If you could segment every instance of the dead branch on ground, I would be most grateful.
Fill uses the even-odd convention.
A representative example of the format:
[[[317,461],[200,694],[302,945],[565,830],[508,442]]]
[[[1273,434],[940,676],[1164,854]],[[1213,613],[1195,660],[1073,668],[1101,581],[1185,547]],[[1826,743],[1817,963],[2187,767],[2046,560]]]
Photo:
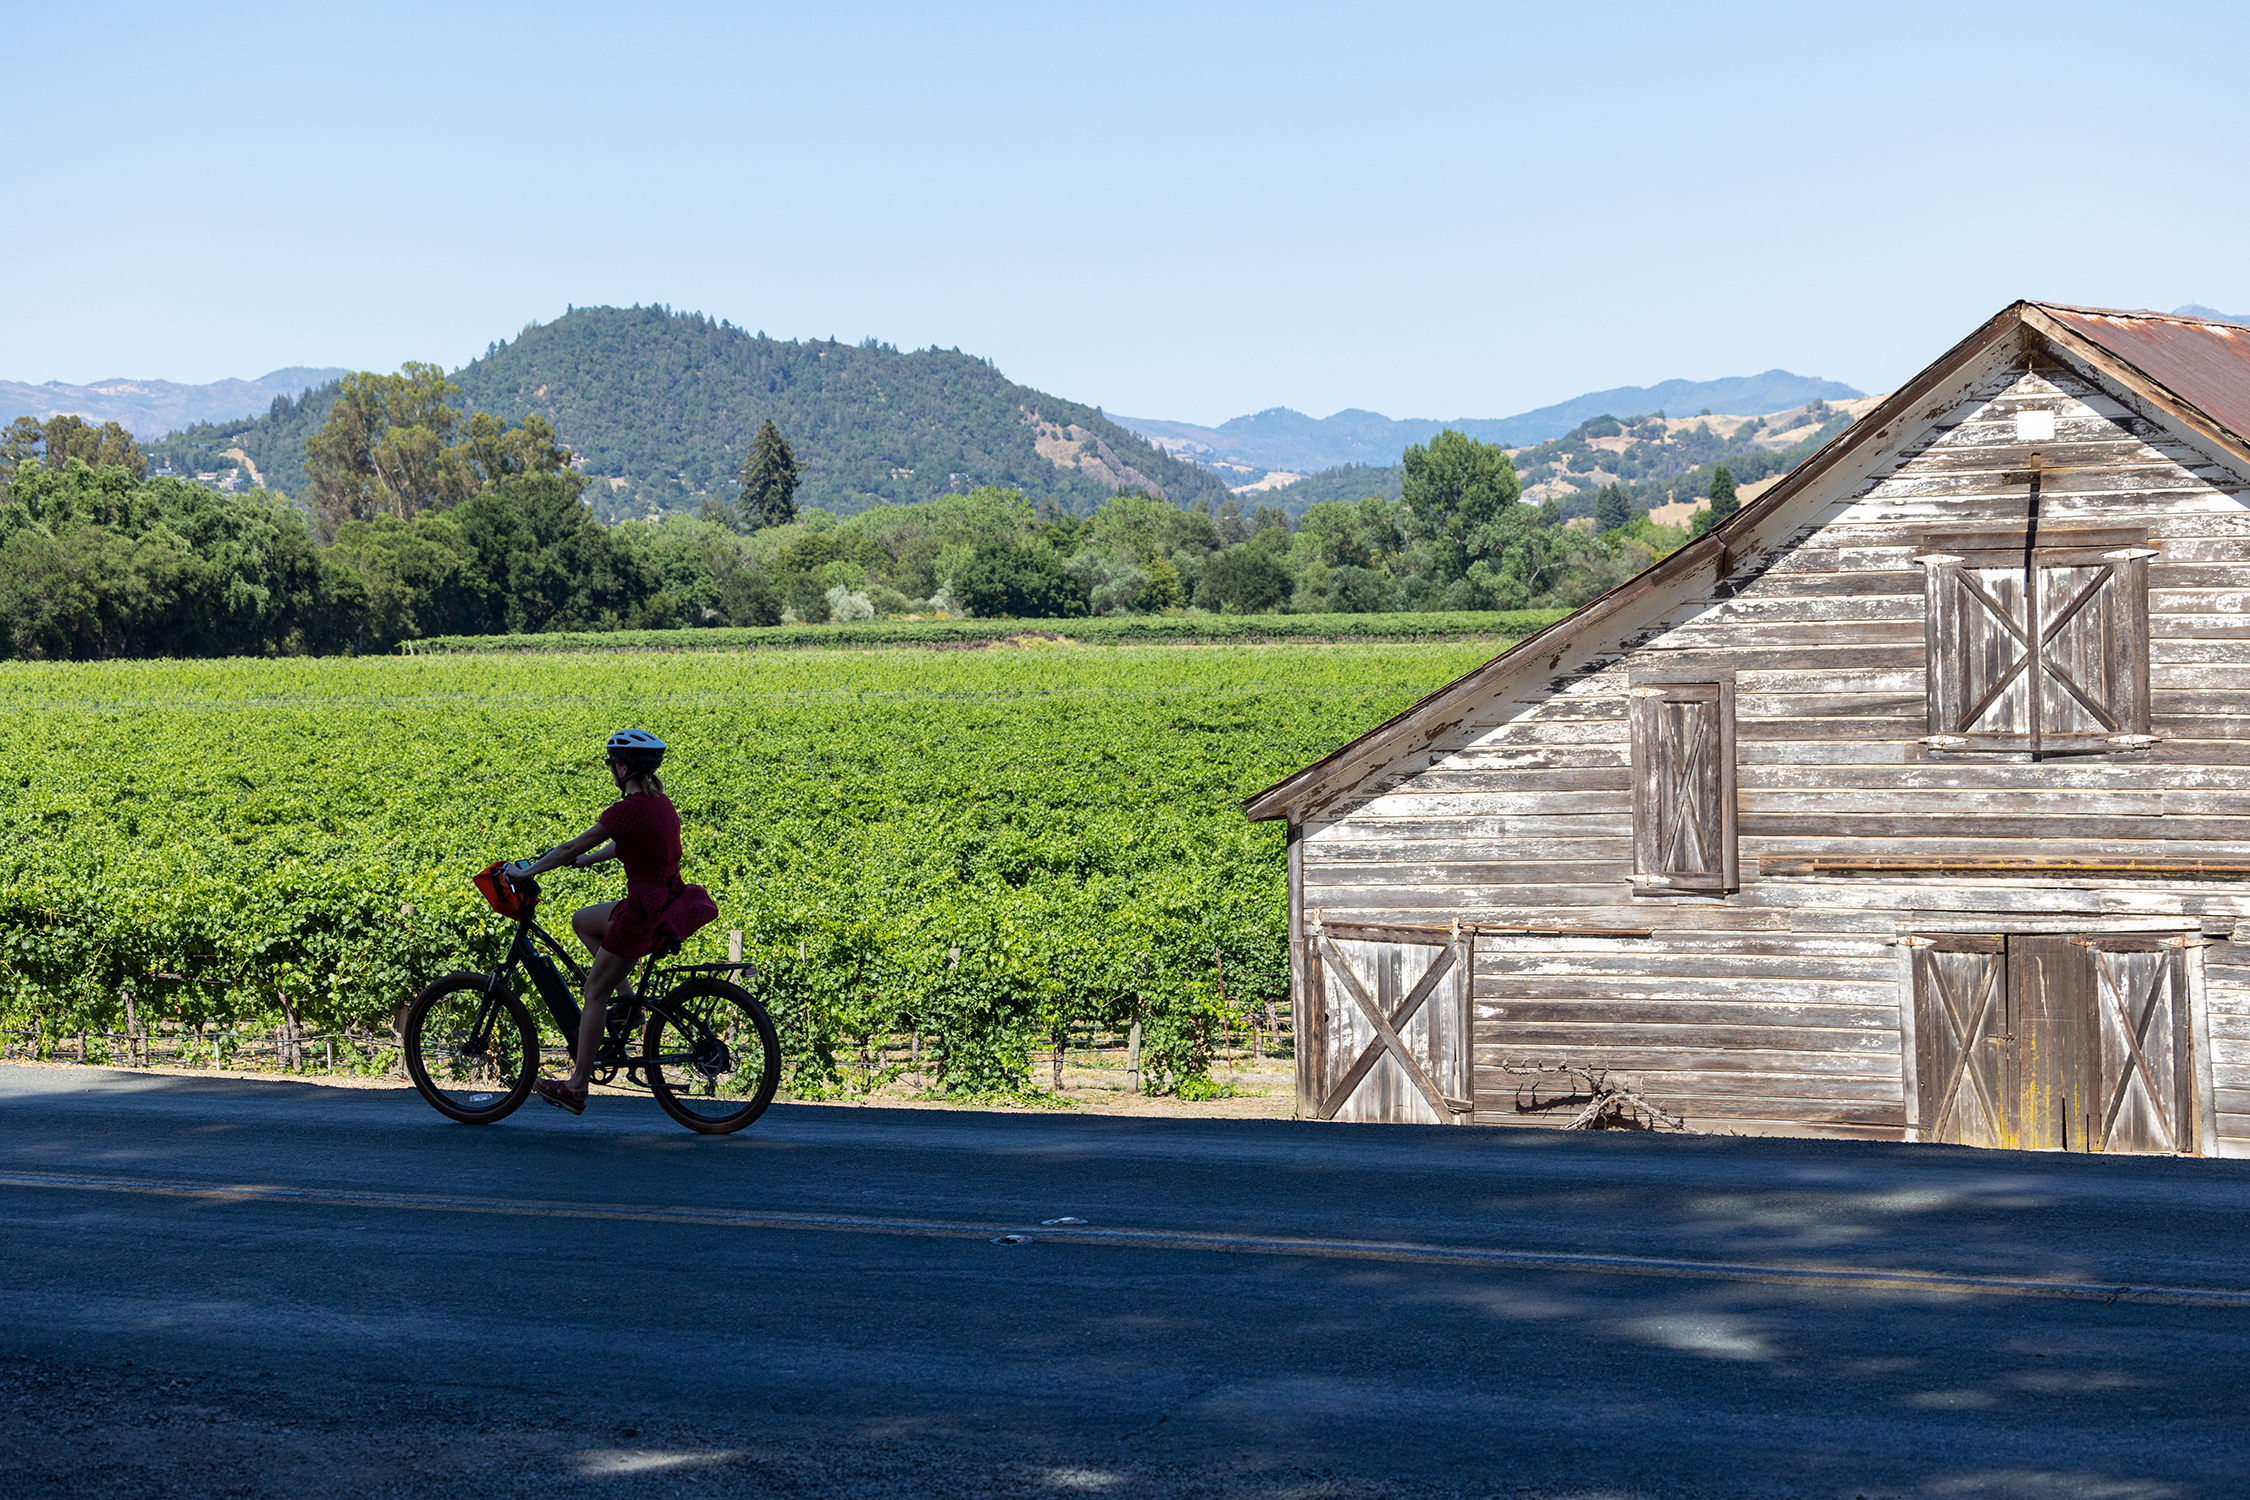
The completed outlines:
[[[1502,1061],[1503,1071],[1533,1080],[1517,1087],[1515,1107],[1517,1114],[1542,1114],[1577,1106],[1577,1113],[1562,1129],[1599,1129],[1668,1130],[1695,1135],[1706,1134],[1687,1125],[1684,1118],[1650,1102],[1638,1090],[1610,1081],[1609,1070],[1562,1064]],[[1553,1084],[1571,1084],[1569,1092],[1542,1098],[1542,1091]]]

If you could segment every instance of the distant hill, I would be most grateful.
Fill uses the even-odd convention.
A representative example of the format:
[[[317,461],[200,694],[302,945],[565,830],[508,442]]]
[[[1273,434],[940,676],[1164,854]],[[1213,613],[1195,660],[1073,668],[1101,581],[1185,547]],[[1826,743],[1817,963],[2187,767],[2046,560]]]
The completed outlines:
[[[621,513],[691,508],[704,493],[726,493],[761,420],[774,419],[807,469],[797,503],[849,514],[883,503],[911,503],[986,485],[1007,485],[1083,514],[1121,488],[1144,488],[1184,504],[1225,498],[1218,477],[1168,456],[1093,408],[1009,382],[989,361],[954,350],[899,351],[885,344],[780,341],[695,314],[604,307],[577,310],[495,349],[455,374],[470,408],[516,420],[528,410],[546,415],[593,475],[606,479]]]
[[[2174,316],[2195,317],[2250,326],[2250,316],[2225,313],[2211,308],[2192,303],[2173,309]]]
[[[1254,497],[1257,504],[1279,506],[1293,521],[1313,504],[1325,502],[1354,502],[1372,495],[1395,501],[1401,496],[1404,470],[1399,465],[1377,466],[1354,464],[1320,471],[1289,485],[1272,489]],[[1246,496],[1243,503],[1246,508],[1253,502]]]
[[[1274,408],[1207,428],[1179,422],[1121,416],[1114,420],[1177,454],[1225,474],[1234,486],[1253,481],[1272,471],[1310,474],[1345,465],[1394,465],[1403,449],[1449,427],[1487,442],[1515,447],[1558,439],[1589,418],[1657,413],[1689,417],[1702,410],[1758,417],[1819,400],[1850,400],[1863,394],[1843,383],[1773,369],[1759,375],[1698,382],[1674,379],[1652,387],[1626,387],[1596,392],[1515,416],[1492,419],[1395,419],[1352,408],[1318,420],[1287,408]]]
[[[1707,493],[1711,469],[1723,462],[1743,484],[1783,472],[1880,401],[1879,396],[1836,401],[1814,400],[1776,413],[1679,416],[1598,415],[1545,442],[1517,448],[1512,452],[1527,502],[1553,501],[1564,518],[1591,514],[1599,489],[1610,484],[1623,484],[1637,513],[1674,499],[1694,499]],[[1404,471],[1398,466],[1347,465],[1328,469],[1256,495],[1257,504],[1277,506],[1293,519],[1322,501],[1355,501],[1375,494],[1394,501],[1400,496]]]
[[[339,379],[334,378],[293,398],[286,394],[275,397],[260,415],[190,425],[143,444],[154,472],[189,476],[238,469],[242,480],[296,497],[306,489],[304,442],[323,427],[339,392]]]
[[[1082,514],[1121,488],[1142,488],[1185,505],[1227,498],[1223,478],[1167,454],[1087,406],[1012,383],[983,358],[935,348],[905,354],[885,344],[781,341],[705,317],[653,307],[574,309],[550,324],[535,325],[454,373],[466,407],[516,422],[532,411],[546,417],[596,481],[588,496],[609,520],[696,508],[707,493],[732,497],[736,472],[762,419],[773,418],[806,468],[796,502],[848,515],[883,503],[911,503],[987,485],[1007,486]],[[322,425],[336,392],[332,385],[257,420],[185,431],[151,449],[152,458],[182,470],[209,470],[228,451],[241,451],[273,488],[303,488],[302,442]]]
[[[79,386],[53,382],[36,385],[0,380],[0,425],[25,414],[42,420],[62,414],[75,414],[94,422],[117,421],[144,442],[192,424],[221,422],[265,412],[276,397],[293,395],[338,379],[345,371],[339,368],[287,367],[253,380],[228,379],[195,386],[162,380],[112,379]]]

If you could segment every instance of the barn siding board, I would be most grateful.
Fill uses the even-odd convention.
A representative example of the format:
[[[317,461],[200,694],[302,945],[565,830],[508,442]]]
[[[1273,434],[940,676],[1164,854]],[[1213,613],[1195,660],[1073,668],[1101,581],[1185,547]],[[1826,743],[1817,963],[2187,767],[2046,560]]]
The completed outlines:
[[[1610,1068],[1704,1128],[1899,1137],[1909,1123],[1897,935],[1927,930],[2168,931],[2250,915],[2250,882],[2119,876],[1761,876],[1757,861],[1793,857],[2250,860],[2250,569],[2249,481],[2218,455],[2050,359],[2028,374],[2018,361],[1794,526],[1746,545],[1738,573],[1651,603],[1642,623],[1485,703],[1423,753],[1307,816],[1291,851],[1300,904],[1332,921],[1490,922],[1649,927],[1648,939],[1479,938],[1471,988],[1477,1122],[1523,1124],[1507,1061],[1562,1061]],[[2015,438],[2017,410],[2056,410],[2057,438],[2040,449],[2039,524],[2144,528],[2149,541],[2146,700],[2156,747],[2071,760],[1930,749],[1924,570],[1913,561],[1931,531],[2026,524],[2032,449]],[[1629,685],[1639,669],[1732,676],[1741,890],[1728,897],[1633,895]],[[2221,947],[2202,970],[2216,1145],[2250,1156],[2250,955]]]
[[[1683,950],[1664,943],[1636,940],[1640,950],[1578,954],[1549,952],[1480,954],[1476,977],[1479,985],[1508,983],[1520,986],[1547,980],[1616,981],[1623,984],[1707,980],[1734,994],[1745,977],[1767,982],[1784,977],[1819,983],[1891,983],[1888,951],[1861,956],[1791,951],[1760,954],[1747,951],[1748,945],[1714,953]],[[1488,939],[1487,949],[1505,942],[1505,938]]]
[[[2214,1059],[2213,1076],[2216,1086],[2223,1088],[2250,1088],[2250,1054],[2231,1048],[2225,1055]]]
[[[1897,1073],[1886,1079],[1761,1075],[1737,1071],[1710,1075],[1683,1074],[1662,1069],[1617,1067],[1613,1071],[1653,1103],[1707,1130],[1730,1128],[1733,1119],[1770,1118],[1785,1114],[1871,1125],[1887,1123],[1903,1133],[1908,1109]],[[1514,1057],[1478,1055],[1476,1104],[1480,1123],[1499,1123],[1531,1112],[1514,1108],[1525,1075],[1508,1072],[1500,1063],[1517,1061]]]
[[[1840,827],[1841,815],[1850,814],[1849,825],[1863,838],[1907,843],[1929,853],[1936,843],[1962,843],[1988,850],[1999,840],[2048,842],[2057,825],[2055,815],[1989,816],[1958,814],[1953,821],[1954,840],[1917,840],[1917,829],[1927,827],[1929,819],[1904,812],[1870,815],[1844,804],[1801,815],[1743,812],[1741,819],[1742,834],[1757,852],[1782,853],[1764,848],[1764,840],[1823,841],[1825,831]],[[2071,821],[2071,827],[2083,827],[2083,837],[2074,841],[2083,859],[2106,843],[2159,841],[2167,849],[2192,842],[2210,845],[2203,857],[2218,858],[2218,848],[2240,853],[2243,818],[2180,818],[2156,814],[2137,817],[2094,817]],[[1826,839],[1820,852],[1841,854],[1848,851],[1850,840]]]
[[[1511,983],[1476,995],[1475,1017],[1481,1023],[1518,1028],[1530,1036],[1533,1028],[1606,1024],[1618,1027],[1679,1026],[1702,1028],[1780,1028],[1793,1033],[1825,1030],[1856,1033],[1897,1032],[1899,1019],[1895,987],[1879,986],[1877,995],[1863,1004],[1729,999],[1712,1001],[1646,995],[1608,1000],[1596,995],[1557,993],[1535,985]]]
[[[1878,1005],[1896,995],[1892,975],[1884,974],[1880,980],[1849,980],[1756,973],[1754,999],[1745,987],[1750,974],[1729,977],[1697,978],[1668,975],[1563,975],[1524,972],[1493,977],[1495,1006],[1535,1000],[1558,1002],[1579,998],[1596,1008],[1611,1000],[1622,1003],[1666,1001],[1732,1001],[1753,1006]]]

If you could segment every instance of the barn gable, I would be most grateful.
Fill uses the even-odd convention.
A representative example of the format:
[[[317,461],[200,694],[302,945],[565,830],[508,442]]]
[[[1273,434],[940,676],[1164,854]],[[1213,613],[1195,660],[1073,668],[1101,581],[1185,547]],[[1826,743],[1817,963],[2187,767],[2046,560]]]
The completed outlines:
[[[2232,423],[2250,426],[2250,337],[2200,324],[2018,304],[1994,320],[1725,528],[1249,804],[1253,816],[1288,816],[1306,1112],[1352,1114],[1336,1090],[1379,1044],[1394,1091],[1413,1058],[1470,1055],[1469,1096],[1447,1105],[1455,1120],[1524,1121],[1513,1064],[1610,1068],[1667,1109],[1726,1128],[2250,1153],[2250,976],[2221,945],[2243,900],[2250,797],[2235,791],[2250,723],[2250,642],[2235,581],[2250,558],[2250,456]],[[1420,1031],[1369,1040],[1378,931],[1402,941],[1468,943],[1469,1004],[1412,1016]],[[2041,1076],[2011,1024],[2067,1028],[2038,1052],[2078,1069]],[[1416,1119],[1447,1101],[1431,1063],[1417,1088]],[[2110,346],[2165,356],[2160,379]]]

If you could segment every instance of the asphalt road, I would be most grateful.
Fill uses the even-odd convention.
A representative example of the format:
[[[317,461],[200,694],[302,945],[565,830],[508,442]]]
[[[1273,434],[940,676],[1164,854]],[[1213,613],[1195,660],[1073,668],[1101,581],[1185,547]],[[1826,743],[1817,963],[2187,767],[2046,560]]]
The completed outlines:
[[[694,1138],[640,1099],[600,1098],[582,1121],[532,1104],[496,1128],[451,1125],[409,1093],[0,1067],[0,1490],[22,1495],[609,1494],[1451,1496],[2082,1496],[2113,1500],[2250,1495],[2250,1162],[2107,1159],[1837,1143],[782,1106],[735,1138]]]

